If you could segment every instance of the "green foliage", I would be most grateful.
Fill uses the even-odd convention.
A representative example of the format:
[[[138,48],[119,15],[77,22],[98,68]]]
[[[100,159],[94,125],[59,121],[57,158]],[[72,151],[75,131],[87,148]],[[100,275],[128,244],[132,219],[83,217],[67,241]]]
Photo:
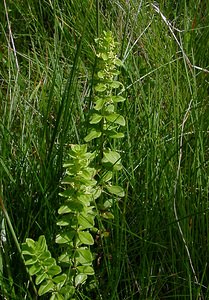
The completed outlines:
[[[102,38],[95,39],[98,47],[96,55],[98,59],[98,69],[95,80],[96,82],[94,90],[95,90],[94,103],[94,111],[90,119],[91,129],[87,136],[85,137],[85,141],[89,142],[94,139],[99,138],[105,139],[112,138],[122,138],[124,135],[118,131],[119,126],[125,126],[125,120],[123,116],[116,112],[117,107],[117,103],[125,101],[125,98],[116,94],[115,96],[115,90],[118,93],[123,86],[121,82],[120,82],[115,79],[120,73],[118,69],[119,66],[122,66],[122,62],[117,58],[116,51],[117,44],[114,40],[111,32],[104,32]]]
[[[103,218],[111,220],[115,217],[110,211],[114,197],[124,197],[124,192],[122,187],[112,184],[113,174],[122,169],[121,159],[118,152],[105,148],[105,140],[119,134],[118,128],[125,125],[125,121],[124,117],[116,112],[116,103],[125,101],[123,97],[113,95],[113,89],[118,89],[122,84],[114,79],[119,73],[117,67],[122,65],[115,53],[115,44],[111,32],[104,32],[104,36],[96,41],[98,45],[98,50],[97,57],[101,60],[99,64],[100,69],[97,73],[98,81],[94,90],[100,94],[100,98],[95,97],[95,105],[96,109],[99,113],[94,112],[90,120],[90,125],[93,127],[84,141],[88,142],[95,138],[100,138],[103,142],[99,150],[103,156],[99,163],[99,168],[95,168],[96,164],[95,159],[98,155],[98,148],[93,152],[87,152],[87,144],[77,145],[79,144],[72,145],[69,154],[69,160],[62,165],[66,169],[65,176],[61,182],[65,189],[58,194],[65,199],[58,211],[60,217],[57,224],[60,228],[60,230],[56,237],[56,243],[62,246],[62,252],[58,259],[58,263],[62,266],[62,268],[56,264],[56,260],[52,258],[47,246],[46,241],[44,236],[40,236],[37,242],[31,239],[26,239],[26,243],[22,243],[22,253],[26,258],[25,265],[29,267],[29,274],[36,277],[35,283],[40,286],[38,292],[39,296],[49,293],[52,294],[50,300],[55,299],[72,299],[76,288],[81,285],[85,284],[88,277],[94,275],[93,263],[94,257],[91,251],[90,246],[94,244],[93,232],[99,231],[95,226],[95,217],[98,216],[98,209],[102,211]],[[103,205],[97,205],[96,200],[104,193],[112,195],[111,199],[106,199],[102,196]],[[66,273],[61,273],[62,269],[66,269]],[[96,175],[100,178],[96,180]]]
[[[94,220],[96,213],[94,202],[96,198],[100,196],[100,192],[96,185],[96,181],[94,178],[96,171],[95,169],[89,166],[92,160],[95,156],[95,153],[87,152],[87,144],[84,145],[72,145],[69,154],[69,161],[63,165],[66,169],[66,175],[62,182],[67,188],[59,195],[65,198],[63,205],[59,208],[58,212],[61,217],[57,223],[62,229],[56,238],[56,243],[61,244],[63,249],[63,252],[59,258],[59,263],[65,267],[70,269],[69,277],[73,286],[73,284],[77,286],[84,283],[89,275],[94,275],[94,271],[92,266],[93,256],[88,246],[95,244],[92,234],[89,232],[94,230]]]
[[[40,236],[36,243],[33,239],[27,238],[25,243],[22,244],[22,253],[25,258],[25,264],[28,268],[29,274],[32,276],[36,276],[35,284],[40,286],[38,291],[38,295],[41,296],[47,293],[52,293],[50,300],[55,299],[65,300],[66,287],[65,283],[66,283],[67,276],[65,273],[61,274],[61,268],[56,264],[56,260],[52,257],[50,252],[47,247],[46,240],[44,236]],[[72,291],[72,287],[68,287],[68,293]],[[63,289],[64,284],[65,288]]]

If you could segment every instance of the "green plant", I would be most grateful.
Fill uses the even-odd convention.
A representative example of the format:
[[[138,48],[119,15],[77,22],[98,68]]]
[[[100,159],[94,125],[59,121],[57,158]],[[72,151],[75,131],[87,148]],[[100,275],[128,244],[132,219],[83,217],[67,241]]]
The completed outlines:
[[[119,127],[125,125],[125,118],[117,112],[117,103],[125,101],[126,99],[116,93],[120,87],[124,88],[121,83],[115,79],[119,72],[116,67],[121,66],[121,62],[116,55],[116,45],[111,32],[104,32],[103,37],[96,40],[98,47],[97,55],[98,59],[98,69],[94,91],[94,107],[92,115],[90,119],[90,131],[84,140],[88,143],[95,139],[99,140],[98,141],[93,152],[87,152],[87,144],[77,145],[71,145],[71,149],[69,152],[69,160],[63,165],[66,170],[66,175],[62,181],[64,188],[59,195],[65,199],[58,211],[60,217],[57,223],[61,231],[56,235],[56,243],[61,246],[62,252],[57,261],[51,255],[46,244],[46,240],[44,236],[40,236],[37,242],[31,239],[26,239],[22,246],[22,252],[25,258],[25,263],[31,276],[36,275],[35,283],[40,286],[38,291],[39,297],[47,293],[51,293],[51,300],[74,299],[76,288],[84,284],[89,276],[94,275],[93,263],[94,257],[90,246],[94,244],[94,239],[93,234],[99,230],[95,226],[95,217],[100,218],[111,219],[115,218],[110,208],[115,200],[124,196],[124,191],[122,187],[114,183],[114,176],[122,167],[120,155],[117,150],[110,148],[110,144],[109,139],[115,139],[124,137],[123,133],[119,132]]]

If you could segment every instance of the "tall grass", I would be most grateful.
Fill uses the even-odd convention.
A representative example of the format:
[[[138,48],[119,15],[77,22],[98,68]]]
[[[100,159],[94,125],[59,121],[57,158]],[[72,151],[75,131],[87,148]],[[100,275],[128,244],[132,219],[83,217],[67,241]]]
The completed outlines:
[[[209,275],[208,269],[209,251],[208,235],[209,145],[208,139],[209,127],[208,115],[209,111],[208,83],[209,51],[208,43],[209,25],[209,6],[206,1],[159,1],[158,5],[149,1],[86,1],[11,1],[5,0],[0,3],[1,34],[0,63],[0,182],[2,198],[18,241],[22,242],[29,236],[35,239],[41,234],[45,234],[51,252],[56,256],[57,249],[54,245],[56,227],[57,209],[61,201],[58,196],[60,179],[63,175],[62,164],[71,143],[79,143],[86,136],[92,94],[91,87],[95,67],[94,40],[104,30],[112,30],[119,45],[118,53],[124,64],[119,80],[124,83],[127,101],[119,107],[127,119],[125,142],[117,145],[123,159],[124,171],[118,180],[125,186],[126,199],[115,207],[114,225],[109,225],[110,237],[104,242],[98,242],[98,254],[95,264],[98,286],[96,291],[84,297],[81,288],[79,299],[207,299],[209,295],[208,287]],[[34,294],[10,230],[2,212],[1,226],[0,292],[2,299],[34,299]]]

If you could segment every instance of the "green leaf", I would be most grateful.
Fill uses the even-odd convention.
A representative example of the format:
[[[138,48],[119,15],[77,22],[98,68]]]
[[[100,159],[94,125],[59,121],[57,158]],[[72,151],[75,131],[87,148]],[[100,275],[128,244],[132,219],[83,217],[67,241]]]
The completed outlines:
[[[71,242],[75,235],[75,231],[67,231],[69,232],[65,232],[57,235],[56,238],[56,243],[61,244],[65,244]]]
[[[114,60],[115,65],[120,66],[124,65],[123,64],[121,60],[117,58],[115,58],[115,62]]]
[[[93,257],[91,251],[88,249],[82,248],[78,248],[77,250],[76,248],[75,257],[77,262],[83,265],[91,265],[93,260]]]
[[[114,133],[110,134],[110,137],[116,139],[123,138],[124,136],[124,134],[122,133]]]
[[[81,273],[89,275],[94,275],[94,269],[90,266],[78,266],[77,269],[79,273]]]
[[[90,215],[92,214],[85,213],[81,213],[78,217],[78,223],[82,230],[85,229],[94,227],[94,216]]]
[[[102,160],[103,163],[107,163],[108,162],[114,165],[116,164],[120,164],[121,160],[120,154],[118,152],[109,150],[105,150],[103,153],[104,156]]]
[[[100,137],[102,133],[101,132],[94,129],[92,129],[88,135],[84,138],[85,142],[88,142],[96,138]]]
[[[119,186],[106,186],[107,189],[110,193],[115,195],[119,197],[124,197],[125,195],[123,188]]]
[[[126,100],[124,97],[120,96],[112,96],[112,100],[114,103],[123,102]]]
[[[90,120],[90,124],[96,124],[100,122],[101,121],[103,117],[101,115],[97,114],[93,114]]]
[[[70,189],[66,189],[65,191],[59,193],[60,196],[68,198],[70,197],[70,198],[74,195],[75,191],[71,188]],[[64,168],[64,165],[63,166]]]
[[[50,298],[50,300],[65,300],[64,296],[57,292],[55,292],[55,294],[54,292]]]
[[[56,265],[49,267],[47,271],[47,274],[53,277],[53,276],[58,275],[62,271],[60,267]]]
[[[35,249],[34,249],[30,247],[25,243],[22,243],[22,254],[25,255],[31,255],[31,256],[35,255]]]
[[[114,113],[106,116],[105,115],[105,119],[110,122],[116,124],[118,124],[122,126],[125,126],[125,120],[123,116],[119,114]]]
[[[86,245],[92,245],[94,244],[94,240],[92,236],[89,232],[85,231],[82,231],[78,232],[78,237],[81,242],[82,243]]]
[[[59,263],[65,264],[69,265],[70,263],[70,259],[68,253],[64,253],[59,257],[58,261],[59,259]]]
[[[47,259],[51,257],[51,253],[47,250],[47,251],[40,252],[39,250],[38,258],[39,260],[43,260]]]
[[[64,214],[72,212],[81,212],[83,209],[83,203],[77,200],[75,201],[71,200],[67,202],[66,203],[66,204],[60,207],[58,211],[58,214]]]
[[[107,209],[112,207],[113,203],[113,199],[109,199],[105,201],[103,205],[103,210]]]
[[[41,266],[37,264],[33,264],[29,269],[29,274],[32,276],[36,274],[40,271],[42,267]]]
[[[75,278],[75,286],[77,286],[84,283],[86,281],[87,277],[87,275],[85,274],[78,274]]]
[[[71,285],[66,284],[61,288],[60,292],[63,293],[61,294],[65,296],[65,300],[69,300],[69,299],[73,300],[72,296],[74,295],[75,291],[75,287]]]
[[[94,109],[98,111],[101,110],[106,102],[107,101],[103,98],[98,98],[95,103]]]
[[[41,296],[51,291],[53,291],[54,285],[54,284],[51,280],[47,280],[46,282],[41,285],[38,291],[38,295]]]
[[[32,265],[36,263],[38,259],[37,258],[36,256],[33,257],[25,261],[25,265],[27,266],[28,265]]]
[[[103,79],[105,76],[105,72],[103,71],[99,71],[97,74],[97,76],[101,79]]]
[[[36,250],[41,252],[47,250],[47,246],[45,237],[46,236],[42,235],[38,238],[38,241],[36,243]]]
[[[108,60],[108,54],[106,53],[101,53],[101,57],[104,61]]]
[[[115,108],[113,104],[108,104],[105,108],[105,114],[108,115],[112,113],[114,113],[115,109]]]
[[[67,279],[67,275],[66,274],[62,274],[53,278],[53,282],[56,284],[62,284],[62,286],[63,286]]]
[[[41,274],[37,276],[35,281],[36,285],[38,285],[42,282],[47,278],[48,278],[48,277],[47,273],[41,273]]]
[[[123,85],[118,81],[112,81],[114,82],[110,83],[110,87],[115,88],[117,88],[121,85]]]
[[[109,220],[114,219],[114,215],[110,212],[108,211],[106,211],[102,213],[101,216],[105,219],[111,219]]]
[[[98,92],[104,92],[107,88],[107,86],[105,84],[101,83],[100,83],[95,86],[95,90]]]
[[[94,190],[92,192],[92,196],[91,194],[92,200],[95,200],[100,197],[101,193],[102,193],[102,189],[99,187],[98,187],[94,188]]]
[[[56,264],[56,260],[54,258],[50,257],[50,258],[45,259],[43,263],[44,263],[44,266],[51,266]]]
[[[104,172],[106,173],[102,175],[102,180],[103,182],[107,182],[111,180],[112,178],[113,172],[110,171],[106,171],[108,172]]]
[[[35,249],[35,245],[36,247],[35,242],[33,239],[27,238],[26,240],[26,244],[29,245],[27,246],[33,249]]]

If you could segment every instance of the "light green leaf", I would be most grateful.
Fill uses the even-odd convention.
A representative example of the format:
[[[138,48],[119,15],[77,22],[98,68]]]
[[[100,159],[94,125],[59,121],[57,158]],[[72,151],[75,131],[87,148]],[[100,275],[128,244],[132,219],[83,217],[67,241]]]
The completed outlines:
[[[115,108],[113,104],[108,104],[105,109],[105,114],[108,115],[112,113],[114,113]]]
[[[36,263],[37,261],[37,257],[35,256],[25,261],[25,265],[27,266],[28,265],[32,265]]]
[[[101,115],[97,114],[93,114],[90,120],[90,124],[96,124],[100,122],[101,121],[103,117]]]
[[[105,72],[103,71],[99,71],[97,74],[98,77],[102,79],[105,77]]]
[[[64,214],[72,212],[81,212],[83,209],[83,203],[77,200],[75,201],[71,200],[73,201],[70,201],[66,202],[66,204],[60,207],[58,211],[58,214]]]
[[[70,197],[71,198],[73,196],[74,192],[74,190],[70,188],[71,189],[67,189],[64,191],[59,193],[60,196],[68,198]],[[63,166],[64,168],[64,165]]]
[[[94,190],[92,192],[91,198],[92,196],[91,200],[95,200],[100,197],[101,193],[102,193],[102,189],[99,187],[98,187],[94,188]]]
[[[102,162],[105,163],[109,162],[110,163],[114,165],[116,164],[120,164],[121,160],[120,154],[118,152],[109,150],[107,150],[103,152],[104,158],[103,156]]]
[[[95,103],[94,109],[98,111],[101,110],[106,102],[107,101],[103,98],[98,98]]]
[[[69,226],[70,223],[69,216],[65,216],[67,217],[62,217],[62,219],[56,223],[58,226]]]
[[[44,260],[44,266],[51,266],[56,264],[56,260],[53,258],[51,257]]]
[[[77,286],[84,283],[86,281],[87,277],[87,275],[85,274],[78,274],[75,278],[75,286]]]
[[[53,282],[56,284],[62,284],[62,286],[63,286],[67,278],[67,275],[66,274],[62,274],[53,278]]]
[[[102,213],[101,216],[105,219],[114,219],[114,215],[110,212],[108,211],[106,211]]]
[[[89,275],[94,275],[94,269],[90,266],[78,266],[77,269],[79,273],[81,273]]]
[[[101,53],[101,57],[104,61],[108,60],[108,54],[106,53]]]
[[[63,297],[60,293],[56,292],[55,293],[54,292],[50,298],[50,300],[65,300],[64,295]]]
[[[85,229],[94,227],[94,216],[90,215],[92,214],[85,213],[81,213],[78,217],[78,221],[79,227],[83,230]]]
[[[30,247],[25,243],[22,243],[22,254],[25,255],[31,255],[31,256],[35,255],[35,249],[34,249]]]
[[[29,245],[27,246],[33,249],[35,249],[35,241],[33,239],[27,238],[26,240],[26,244]]]
[[[36,243],[36,250],[39,251],[43,252],[43,251],[47,250],[47,246],[45,237],[46,236],[42,235],[38,238],[38,241]]]
[[[38,257],[39,260],[43,260],[47,259],[51,257],[51,253],[47,250],[48,251],[39,252]]]
[[[100,137],[102,133],[101,132],[94,129],[92,129],[88,135],[84,138],[85,142],[88,142],[96,138]]]
[[[38,285],[42,282],[47,278],[48,278],[48,277],[47,273],[41,273],[41,274],[37,276],[35,281],[36,285]]]
[[[83,248],[79,248],[77,249],[76,250],[75,255],[76,261],[83,265],[90,265],[92,264],[93,258],[91,251],[88,249]]]
[[[106,173],[102,176],[102,180],[103,182],[107,182],[111,180],[112,178],[113,173],[110,171],[109,171],[105,172]]]
[[[110,137],[116,139],[123,138],[124,136],[124,134],[122,133],[114,133],[110,134]]]
[[[40,271],[42,267],[40,265],[34,264],[29,268],[29,274],[32,276],[36,274]]]
[[[58,260],[59,260],[59,263],[67,264],[67,266],[70,262],[70,259],[68,253],[65,253],[61,255]]]
[[[56,265],[49,267],[47,271],[47,274],[53,277],[53,276],[58,275],[62,271],[60,267]]]
[[[54,284],[51,280],[47,280],[46,282],[41,285],[38,291],[38,295],[41,296],[44,294],[49,293],[47,292],[53,291],[54,285]]]
[[[102,92],[106,90],[107,88],[107,86],[105,84],[101,83],[100,83],[95,86],[95,90],[98,92]]]
[[[109,85],[113,88],[117,88],[122,84],[118,81],[114,81]]]
[[[120,66],[124,65],[123,64],[121,60],[116,57],[114,63],[115,61],[115,65]]]
[[[69,232],[65,232],[57,235],[56,238],[56,243],[61,244],[65,244],[71,242],[75,235],[75,231],[67,231]]]
[[[114,113],[106,116],[105,115],[105,119],[110,122],[121,125],[121,126],[125,126],[125,120],[123,116],[119,114]]]
[[[92,236],[89,232],[85,231],[81,231],[79,232],[78,233],[78,237],[82,244],[88,245],[92,245],[94,244],[94,240]]]
[[[70,300],[68,299],[74,300],[72,299],[76,300],[75,299],[71,297],[74,295],[75,291],[75,287],[71,285],[66,284],[61,288],[60,292],[63,293],[61,294],[65,296],[65,300]]]
[[[106,186],[107,189],[110,193],[115,195],[119,197],[124,197],[125,195],[123,188],[119,186]]]
[[[112,100],[114,103],[123,102],[126,100],[124,97],[120,96],[112,96]]]
[[[113,203],[113,199],[109,199],[105,201],[103,205],[103,210],[107,209],[112,207]]]

